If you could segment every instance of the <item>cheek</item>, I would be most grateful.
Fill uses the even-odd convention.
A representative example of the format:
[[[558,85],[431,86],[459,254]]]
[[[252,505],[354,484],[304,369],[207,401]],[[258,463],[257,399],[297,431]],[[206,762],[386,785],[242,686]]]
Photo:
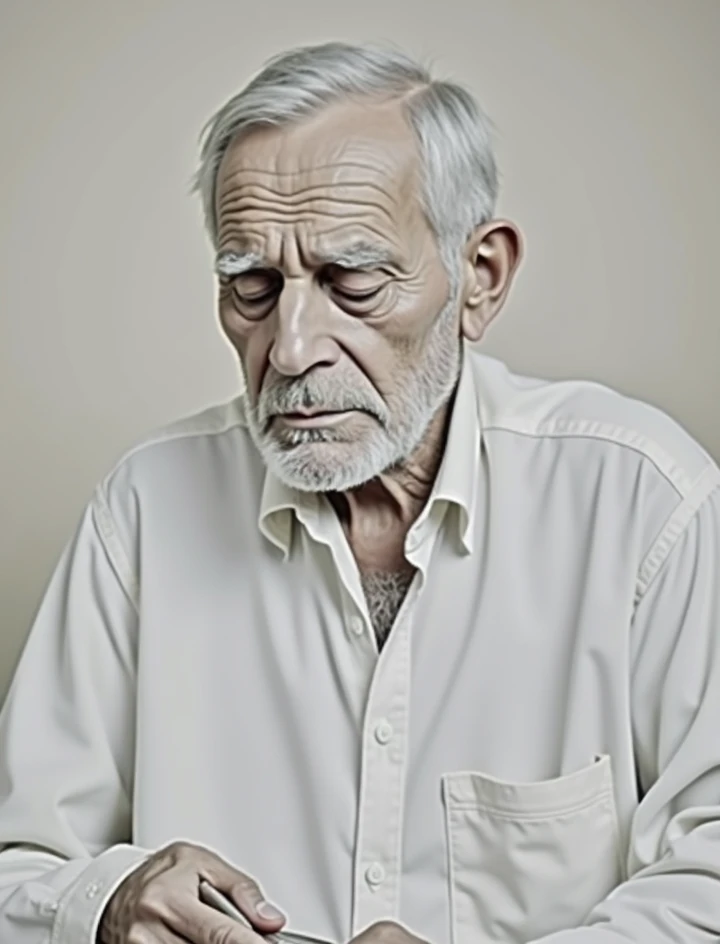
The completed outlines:
[[[244,344],[252,326],[246,321],[240,317],[234,305],[231,292],[226,289],[221,289],[218,294],[217,306],[221,328],[235,348],[240,349]]]
[[[269,319],[254,323],[240,317],[230,298],[220,295],[218,299],[218,312],[221,329],[232,346],[238,353],[243,369],[247,386],[252,402],[255,402],[268,360],[268,356],[272,338],[268,323]]]
[[[337,331],[336,338],[359,369],[364,373],[382,397],[392,396],[399,385],[405,382],[407,372],[417,365],[424,354],[433,325],[442,308],[443,300],[428,299],[425,284],[415,283],[394,284],[380,306],[366,317],[342,318],[342,328]]]
[[[393,313],[383,333],[388,352],[388,359],[391,369],[385,371],[390,389],[396,391],[405,385],[408,375],[416,370],[427,355],[437,321],[447,303],[447,297],[441,295],[437,292],[425,292],[413,288],[405,292],[400,292]],[[455,329],[451,324],[447,324],[444,330],[452,333]]]
[[[419,281],[398,286],[391,304],[391,310],[383,333],[388,343],[397,354],[407,358],[422,350],[435,322],[443,307],[445,299],[425,283]]]

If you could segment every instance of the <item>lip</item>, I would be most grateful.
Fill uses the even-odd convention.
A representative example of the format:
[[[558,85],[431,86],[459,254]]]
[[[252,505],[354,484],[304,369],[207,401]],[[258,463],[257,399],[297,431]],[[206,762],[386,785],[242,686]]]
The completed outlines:
[[[312,413],[294,413],[276,414],[275,419],[279,420],[286,425],[295,428],[317,428],[337,425],[343,422],[354,414],[356,410],[349,410],[345,411],[319,411]]]

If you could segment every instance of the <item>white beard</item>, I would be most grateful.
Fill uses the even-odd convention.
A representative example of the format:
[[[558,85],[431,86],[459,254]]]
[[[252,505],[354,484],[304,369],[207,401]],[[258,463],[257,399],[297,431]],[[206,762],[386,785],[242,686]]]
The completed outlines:
[[[345,491],[363,484],[407,459],[419,445],[437,411],[449,400],[457,382],[461,360],[461,343],[455,325],[456,303],[459,292],[455,291],[436,318],[429,335],[423,360],[409,370],[391,398],[383,402],[368,380],[355,369],[352,373],[311,373],[296,379],[286,378],[262,388],[256,407],[248,414],[249,431],[267,466],[282,482],[295,489],[314,492]],[[286,429],[281,436],[265,431],[268,420],[275,412],[291,412],[300,407],[321,407],[334,410],[353,409],[363,410],[372,415],[363,417],[363,433],[352,438],[343,426],[312,429]]]

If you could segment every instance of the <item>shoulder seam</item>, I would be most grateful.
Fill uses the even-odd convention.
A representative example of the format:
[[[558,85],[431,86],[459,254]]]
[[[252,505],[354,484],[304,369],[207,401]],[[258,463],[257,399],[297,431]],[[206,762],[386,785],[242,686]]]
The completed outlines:
[[[675,489],[682,499],[689,495],[695,484],[686,471],[654,440],[632,429],[617,425],[593,420],[558,420],[538,427],[513,422],[490,424],[484,427],[483,431],[504,431],[535,438],[589,438],[606,441],[637,452],[653,464],[658,471]],[[710,459],[708,464],[701,474],[716,468]]]
[[[98,484],[93,497],[93,518],[98,535],[105,549],[112,567],[122,587],[137,613],[139,613],[139,587],[138,580],[117,534],[110,509],[102,488]]]
[[[104,481],[109,481],[118,469],[133,456],[148,447],[174,441],[185,438],[219,435],[235,427],[247,428],[247,424],[236,409],[235,415],[218,426],[200,419],[204,414],[184,420],[180,420],[175,424],[170,424],[163,430],[150,434],[126,450],[104,477]],[[234,400],[220,406],[228,406],[235,403]],[[193,421],[197,421],[197,426],[193,428]],[[174,425],[181,427],[173,430]]]
[[[635,594],[635,606],[639,603],[654,581],[678,540],[702,505],[716,489],[720,487],[720,475],[714,466],[708,466],[701,472],[689,493],[669,518],[660,534],[646,555],[639,568]]]

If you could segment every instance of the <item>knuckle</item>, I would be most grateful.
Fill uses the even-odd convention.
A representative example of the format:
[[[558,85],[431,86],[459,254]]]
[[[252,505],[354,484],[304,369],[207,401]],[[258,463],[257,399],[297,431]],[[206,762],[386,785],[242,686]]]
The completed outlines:
[[[151,944],[152,939],[148,930],[143,924],[134,924],[123,939],[128,944]]]
[[[183,840],[177,840],[168,846],[165,851],[170,853],[173,858],[177,860],[185,859],[197,853],[197,848],[190,842]]]
[[[207,944],[236,944],[237,940],[238,940],[233,929],[224,927],[210,929],[207,939]]]

